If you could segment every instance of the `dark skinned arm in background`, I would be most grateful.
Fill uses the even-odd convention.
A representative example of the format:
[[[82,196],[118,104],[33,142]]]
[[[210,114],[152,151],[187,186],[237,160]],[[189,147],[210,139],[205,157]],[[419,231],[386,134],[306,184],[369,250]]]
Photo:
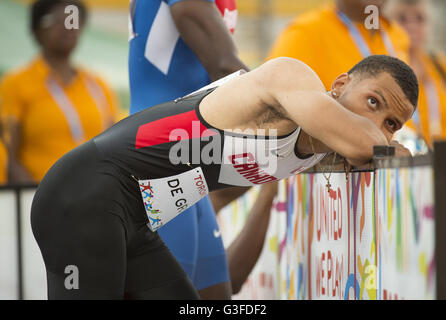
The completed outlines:
[[[249,71],[248,67],[238,58],[237,50],[230,33],[221,16],[220,12],[214,3],[202,0],[185,0],[174,4],[170,8],[170,12],[181,37],[189,47],[197,56],[207,71],[211,80],[214,81],[241,69]],[[257,260],[263,245],[264,238],[269,220],[270,207],[259,197],[260,203],[254,206],[252,212],[241,233],[234,241],[227,250],[228,262],[232,284],[238,291],[246,279]],[[210,193],[210,198],[216,212],[246,192],[250,188],[242,187],[235,187]],[[201,299],[229,299],[231,294],[229,288],[211,288],[200,290]],[[264,225],[265,232],[260,232],[259,225]]]
[[[215,4],[204,0],[184,0],[176,3],[169,8],[176,26],[182,38],[189,47],[197,56],[209,74],[211,81],[214,81],[241,69],[249,70],[238,57],[236,48],[231,35],[223,20],[219,11]]]
[[[232,289],[233,294],[238,293],[255,265],[262,251],[269,223],[271,210],[274,198],[278,190],[278,182],[273,182],[262,185],[256,200],[248,216],[244,226],[238,235],[226,250],[229,263]]]

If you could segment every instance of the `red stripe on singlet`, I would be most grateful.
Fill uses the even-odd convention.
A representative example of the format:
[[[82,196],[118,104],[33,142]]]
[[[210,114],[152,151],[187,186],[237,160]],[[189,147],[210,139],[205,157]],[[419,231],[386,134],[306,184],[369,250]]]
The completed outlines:
[[[207,128],[201,123],[196,114],[195,110],[191,110],[191,111],[163,118],[140,126],[136,135],[135,146],[136,149],[157,145],[170,142],[216,135],[218,133]],[[170,140],[169,137],[171,132],[176,129],[181,129],[187,134],[183,137],[175,136],[175,140]],[[197,124],[195,130],[193,130],[193,121],[197,121],[199,124],[199,131]]]

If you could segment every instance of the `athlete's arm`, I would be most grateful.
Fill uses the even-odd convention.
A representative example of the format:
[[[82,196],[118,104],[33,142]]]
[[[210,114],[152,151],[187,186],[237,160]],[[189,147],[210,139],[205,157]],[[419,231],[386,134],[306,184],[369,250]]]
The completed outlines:
[[[273,201],[278,189],[278,182],[273,182],[262,185],[258,196],[248,216],[244,226],[239,234],[230,245],[226,251],[229,263],[229,268],[233,295],[238,293],[255,265],[261,253],[269,223],[270,214]]]
[[[176,26],[182,38],[185,42],[197,56],[207,71],[212,81],[214,81],[240,69],[249,70],[238,57],[236,48],[229,31],[224,22],[218,9],[214,3],[203,0],[184,0],[173,4],[170,8],[171,13]]]
[[[258,120],[265,116],[265,111],[272,108],[278,115],[278,122],[273,124],[278,130],[279,135],[291,132],[296,126],[300,126],[304,132],[318,140],[332,150],[337,152],[346,158],[354,165],[358,165],[368,162],[373,156],[373,145],[389,145],[384,135],[372,121],[356,114],[341,106],[337,101],[326,94],[323,84],[312,70],[305,64],[297,60],[289,58],[279,58],[269,61],[256,69],[241,76],[221,86],[204,99],[200,107],[201,114],[209,123],[218,128],[230,129],[237,128],[245,129],[258,127]],[[217,108],[225,111],[225,117],[221,117],[221,113],[213,114]]]
[[[356,165],[368,162],[373,156],[373,145],[388,145],[388,141],[383,133],[371,120],[353,113],[326,94],[324,86],[317,76],[307,65],[292,59],[282,59],[277,61],[277,65],[270,68],[265,72],[274,74],[279,73],[284,76],[278,76],[275,87],[270,89],[264,101],[284,112],[285,117],[292,119],[298,125],[309,135],[320,141],[332,150],[342,155],[351,163]],[[295,78],[299,85],[297,90],[290,85],[286,86],[293,74],[298,74]]]

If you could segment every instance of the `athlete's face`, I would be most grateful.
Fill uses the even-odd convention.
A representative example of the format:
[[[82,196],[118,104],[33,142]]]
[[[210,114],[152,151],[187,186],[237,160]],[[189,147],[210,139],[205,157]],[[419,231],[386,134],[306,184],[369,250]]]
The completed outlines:
[[[344,74],[338,77],[333,84],[333,89],[337,92],[338,96],[337,101],[351,111],[359,115],[366,117],[372,121],[379,127],[386,137],[389,142],[392,140],[392,136],[410,119],[414,111],[414,108],[392,76],[384,72],[375,77],[365,77],[360,79]]]

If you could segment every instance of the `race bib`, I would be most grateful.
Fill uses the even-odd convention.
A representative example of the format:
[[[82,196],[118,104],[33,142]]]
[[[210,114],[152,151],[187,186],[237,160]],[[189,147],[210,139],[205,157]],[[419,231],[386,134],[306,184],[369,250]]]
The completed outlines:
[[[198,167],[181,174],[164,178],[147,180],[138,180],[139,185],[144,205],[149,221],[148,225],[151,230],[155,231],[161,227],[204,197],[210,193],[201,168]]]

